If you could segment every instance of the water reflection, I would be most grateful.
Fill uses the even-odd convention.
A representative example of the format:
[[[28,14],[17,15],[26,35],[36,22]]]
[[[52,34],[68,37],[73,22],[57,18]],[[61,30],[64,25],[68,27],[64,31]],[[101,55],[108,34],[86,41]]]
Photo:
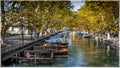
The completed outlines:
[[[76,66],[118,66],[119,64],[119,59],[118,55],[117,55],[115,50],[110,50],[110,47],[105,45],[100,44],[102,43],[95,42],[93,38],[88,39],[84,38],[79,38],[76,36],[74,36],[74,40],[73,43],[74,41],[73,47],[74,45],[74,50],[72,47],[73,51],[74,51],[80,54],[82,54],[82,56],[79,56],[79,58],[80,60],[80,57],[84,57],[82,62],[86,64],[87,65],[82,64],[84,65],[80,65],[79,61],[77,64],[79,64]],[[78,47],[79,50],[77,50]],[[107,46],[107,50],[106,48]]]
[[[115,66],[119,66],[119,58],[118,54],[120,53],[116,52],[116,50],[110,50],[108,46],[100,44],[97,43],[99,42],[95,42],[93,38],[88,39],[84,38],[80,38],[77,36],[73,34],[75,33],[69,33],[68,37],[66,38],[69,43],[69,56],[66,58],[58,58],[54,59],[54,60],[53,64],[44,64],[40,63],[40,62],[35,65],[40,66],[50,66],[57,67],[55,66],[60,67],[72,67],[70,66],[74,67],[83,66],[88,67],[89,65],[89,67],[93,66],[91,67],[96,66],[102,66],[102,67],[106,66],[108,67],[113,66],[117,67]],[[29,63],[30,66],[33,63]],[[24,66],[23,64],[22,66]]]

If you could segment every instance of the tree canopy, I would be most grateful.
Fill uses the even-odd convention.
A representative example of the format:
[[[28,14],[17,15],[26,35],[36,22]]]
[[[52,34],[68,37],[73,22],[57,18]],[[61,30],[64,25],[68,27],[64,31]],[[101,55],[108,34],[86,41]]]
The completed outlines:
[[[89,31],[108,31],[116,33],[118,33],[118,25],[119,24],[115,23],[115,19],[116,21],[119,17],[119,2],[117,1],[86,1],[84,5],[85,6],[81,6],[83,7],[79,9],[76,15],[78,15],[78,17],[76,19],[78,18],[80,20],[76,20],[79,22],[79,26],[81,26],[78,28],[83,29]]]
[[[18,1],[17,0],[15,1],[1,1],[2,19],[1,17],[2,25],[2,31],[1,33],[3,38],[10,26],[11,27],[17,27],[21,29],[24,25],[24,29],[28,30],[32,32],[44,32],[49,28],[55,30],[61,30],[65,27],[69,29],[80,30],[85,30],[90,32],[101,31],[107,31],[115,33],[118,33],[118,23],[115,23],[116,20],[119,19],[119,1],[85,1],[85,4],[76,12],[72,11],[73,6],[70,1],[20,1],[22,0]]]

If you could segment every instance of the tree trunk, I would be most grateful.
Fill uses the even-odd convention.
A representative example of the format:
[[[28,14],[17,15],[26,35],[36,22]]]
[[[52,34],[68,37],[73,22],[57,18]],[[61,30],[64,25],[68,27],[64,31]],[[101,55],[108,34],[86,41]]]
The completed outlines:
[[[48,17],[50,13],[50,11],[53,6],[51,6],[48,8],[48,12],[46,14],[46,24],[45,28],[46,26],[45,31],[47,31],[50,21],[48,18]]]
[[[1,31],[1,44],[4,45],[4,40],[5,42],[4,38],[6,34],[6,32],[9,28],[9,26],[5,25],[6,26],[2,26],[4,27]]]
[[[2,36],[1,38],[1,42],[0,40],[2,46],[3,44],[4,46],[4,41],[2,40],[4,40]]]
[[[39,35],[41,38],[43,35],[43,28],[41,28]]]
[[[24,30],[22,26],[22,45],[24,45]],[[23,27],[23,22],[22,25]]]
[[[32,35],[32,31],[30,35],[31,35],[31,41],[33,39]]]
[[[32,41],[33,38],[32,37],[32,31],[30,29],[28,30]]]
[[[107,35],[107,39],[110,39],[110,32],[108,31]]]

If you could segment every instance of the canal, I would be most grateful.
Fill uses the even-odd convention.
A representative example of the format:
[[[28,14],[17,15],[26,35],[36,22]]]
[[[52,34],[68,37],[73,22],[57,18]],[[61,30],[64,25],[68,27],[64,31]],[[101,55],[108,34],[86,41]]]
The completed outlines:
[[[35,63],[31,61],[31,63],[29,60],[29,62],[18,65],[19,66],[35,66],[40,67],[38,66],[47,67],[52,67],[50,66],[55,67],[99,67],[97,66],[104,67],[118,67],[119,65],[119,54],[118,50],[112,49],[108,50],[106,46],[107,45],[100,44],[99,42],[99,44],[96,42],[95,41],[93,38],[81,38],[77,36],[71,32],[70,32],[66,39],[67,41],[68,43],[69,41],[69,54],[67,58],[58,58],[54,59],[53,64],[45,63],[43,63],[39,62]]]

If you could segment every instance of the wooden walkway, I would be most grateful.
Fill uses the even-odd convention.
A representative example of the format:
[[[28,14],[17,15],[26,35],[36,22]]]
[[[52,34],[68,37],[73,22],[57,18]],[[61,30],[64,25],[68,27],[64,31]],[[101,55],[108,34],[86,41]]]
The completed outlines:
[[[34,46],[33,49],[35,50],[39,50],[52,49],[58,49],[59,50],[64,49],[68,49],[68,45],[56,45],[54,44],[50,45],[50,44],[47,46]]]
[[[37,42],[44,42],[44,40],[50,38],[50,37],[59,33],[61,33],[60,32],[56,33],[46,36],[42,38],[40,38],[36,40],[31,42],[24,45],[22,45],[18,47],[12,47],[8,50],[7,48],[4,49],[8,51],[1,51],[1,61],[4,61],[9,58],[16,54],[21,52],[25,50],[34,46],[34,44],[35,46]]]
[[[31,53],[28,55],[25,56],[27,57],[21,57],[13,56],[12,58],[24,60],[52,60],[54,58],[63,58],[68,56],[68,52],[66,51],[64,51],[51,49],[49,50],[25,50],[24,53]],[[63,54],[62,56],[62,53],[66,53],[67,54]],[[58,55],[59,53],[60,55]],[[30,54],[31,54],[31,55],[30,56]],[[55,56],[55,54],[56,54],[56,55]]]
[[[46,57],[41,58],[40,56],[40,58],[36,57],[38,58],[33,57],[31,58],[21,57],[17,57],[13,56],[12,58],[24,60],[52,60],[52,58],[44,58]]]
[[[53,58],[53,52],[51,52],[50,54],[49,52],[49,57],[47,53],[47,55],[37,55],[37,53],[34,54],[36,55],[29,55],[29,58],[28,56],[24,57],[19,57],[13,56],[12,58],[24,60],[52,60]],[[40,51],[38,52],[40,53],[44,53],[46,52]]]
[[[51,53],[52,52],[56,53],[67,52],[67,51],[60,50],[48,49],[46,50],[26,50],[23,52],[35,53]]]

